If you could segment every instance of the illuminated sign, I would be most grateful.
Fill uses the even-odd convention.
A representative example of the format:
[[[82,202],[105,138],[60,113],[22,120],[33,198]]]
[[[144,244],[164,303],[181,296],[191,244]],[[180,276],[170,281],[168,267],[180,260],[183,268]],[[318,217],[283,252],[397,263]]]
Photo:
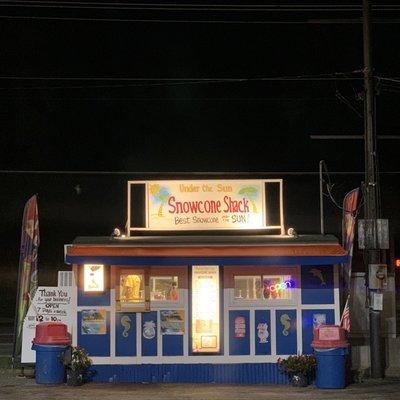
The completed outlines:
[[[294,281],[288,280],[286,280],[286,281],[272,285],[268,286],[266,288],[272,292],[276,292],[280,290],[284,290],[295,287],[294,286]]]
[[[243,180],[191,180],[169,181],[128,181],[128,221],[127,230],[129,235],[132,230],[151,230],[155,231],[170,230],[253,230],[257,229],[272,230],[278,230],[281,235],[285,234],[283,218],[282,180],[278,179],[264,180],[247,179]],[[145,202],[144,219],[142,202],[134,200],[144,197]]]
[[[400,259],[395,259],[395,267],[400,267]]]
[[[219,266],[192,266],[192,349],[193,353],[216,353],[220,351],[220,301]]]
[[[84,292],[100,292],[104,291],[104,265],[92,264],[84,264]]]
[[[265,227],[264,185],[262,181],[254,180],[242,180],[238,181],[156,181],[147,183],[148,221],[150,229],[177,229],[181,230],[204,229],[259,229]]]

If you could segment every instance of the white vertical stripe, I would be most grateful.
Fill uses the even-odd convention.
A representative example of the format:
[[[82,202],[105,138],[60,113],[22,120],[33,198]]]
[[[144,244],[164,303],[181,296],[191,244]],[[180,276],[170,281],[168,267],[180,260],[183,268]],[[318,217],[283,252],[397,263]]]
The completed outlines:
[[[249,312],[249,325],[250,345],[250,355],[255,355],[255,311],[253,307]]]
[[[142,322],[141,313],[137,312],[136,315],[136,328],[137,326],[136,333],[136,342],[137,350],[136,355],[137,353],[137,358],[142,356],[142,331],[143,327],[142,326]]]
[[[340,322],[340,299],[339,280],[339,270],[338,272],[339,267],[338,265],[334,265],[334,298],[335,318],[335,324],[339,324]]]
[[[277,354],[276,345],[276,328],[277,330],[276,324],[276,320],[275,309],[270,309],[270,313],[271,325],[270,330],[271,350],[271,355],[273,356]]]
[[[110,347],[110,355],[111,357],[115,357],[116,337],[116,331],[115,312],[113,308],[109,311],[110,315],[110,342],[111,340]],[[115,304],[115,290],[111,288],[110,293],[110,304],[113,305]]]

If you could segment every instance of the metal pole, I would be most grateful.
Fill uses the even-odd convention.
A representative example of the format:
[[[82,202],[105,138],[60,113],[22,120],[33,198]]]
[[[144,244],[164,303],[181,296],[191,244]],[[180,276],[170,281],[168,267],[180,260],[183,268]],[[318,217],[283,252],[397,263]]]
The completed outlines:
[[[376,158],[377,154],[374,107],[375,103],[374,81],[372,62],[371,35],[371,11],[370,0],[363,0],[363,32],[364,64],[364,79],[365,97],[364,101],[365,147],[365,205],[364,210],[366,225],[372,225],[372,234],[376,236],[376,221],[378,217],[378,183],[377,174],[378,174]],[[384,378],[383,353],[381,347],[381,312],[373,310],[370,305],[369,313],[370,321],[370,351],[371,373],[371,378]],[[369,246],[366,251],[366,279],[368,279],[368,264],[375,264],[380,262],[380,250],[378,249],[376,237],[373,246]],[[371,300],[372,291],[368,290],[369,297]]]
[[[319,173],[320,193],[320,223],[321,235],[324,235],[324,213],[323,194],[323,170],[324,160],[321,160],[319,163]]]

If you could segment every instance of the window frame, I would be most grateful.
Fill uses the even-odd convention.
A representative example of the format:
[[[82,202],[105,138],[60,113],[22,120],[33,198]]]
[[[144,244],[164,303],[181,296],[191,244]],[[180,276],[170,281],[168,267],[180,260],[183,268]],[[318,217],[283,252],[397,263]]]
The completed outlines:
[[[268,307],[291,306],[298,304],[300,297],[300,266],[296,265],[292,266],[261,266],[231,267],[225,268],[225,272],[227,275],[224,280],[226,286],[231,289],[229,297],[229,305],[233,307],[243,307],[247,306],[252,307]],[[262,292],[260,299],[239,299],[235,298],[235,277],[239,277],[237,276],[250,277],[260,276],[262,285],[264,276],[290,276],[295,283],[292,294],[291,299],[264,299]]]
[[[113,277],[113,286],[115,293],[115,299],[114,301],[116,312],[145,312],[162,309],[181,309],[184,305],[184,288],[187,287],[187,272],[182,267],[172,268],[164,268],[149,266],[124,266],[115,266]],[[122,274],[140,274],[144,275],[144,285],[145,289],[144,296],[144,302],[127,304],[122,307],[120,300],[120,278]],[[177,277],[178,283],[178,300],[151,300],[150,277],[165,278]]]

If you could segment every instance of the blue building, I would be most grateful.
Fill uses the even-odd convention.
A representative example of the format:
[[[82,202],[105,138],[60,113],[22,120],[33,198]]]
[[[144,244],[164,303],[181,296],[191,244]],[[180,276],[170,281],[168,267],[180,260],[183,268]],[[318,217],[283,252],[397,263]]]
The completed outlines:
[[[145,217],[138,227],[132,226],[132,214],[128,184],[128,215],[127,236],[99,237],[79,237],[65,248],[65,261],[73,266],[76,284],[74,303],[73,343],[85,348],[93,359],[96,381],[140,382],[285,383],[287,378],[277,369],[277,358],[300,353],[311,353],[312,329],[318,324],[339,324],[339,265],[347,260],[347,254],[332,235],[289,236],[284,233],[282,195],[278,201],[278,223],[270,222],[273,217],[266,218],[265,207],[269,181],[205,182],[178,182],[158,182],[134,183],[145,186],[146,196]],[[219,194],[198,194],[194,188],[205,188],[222,188]],[[226,226],[240,222],[240,231]],[[224,223],[223,230],[217,231],[215,223]],[[260,187],[262,192],[258,199],[254,193]],[[189,230],[184,224],[192,224],[195,229]],[[259,219],[255,210],[263,210]]]

